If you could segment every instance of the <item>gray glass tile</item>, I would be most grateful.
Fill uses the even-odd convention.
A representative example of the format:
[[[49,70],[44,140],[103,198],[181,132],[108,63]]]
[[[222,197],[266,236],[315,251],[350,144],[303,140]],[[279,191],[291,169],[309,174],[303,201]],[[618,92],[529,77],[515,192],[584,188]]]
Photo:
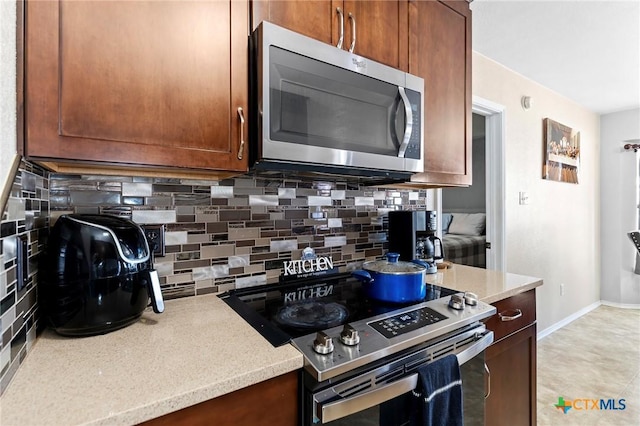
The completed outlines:
[[[271,252],[290,251],[297,250],[298,246],[298,243],[296,239],[290,240],[281,240],[271,241],[269,248]]]
[[[264,193],[264,189],[262,188],[248,187],[235,187],[234,190],[234,194],[235,196],[248,195],[261,195]]]
[[[188,185],[172,184],[153,184],[152,187],[153,193],[192,193],[192,187]]]
[[[126,196],[122,197],[122,203],[126,205],[144,205],[144,198],[142,197],[133,197]]]
[[[154,196],[152,197],[146,197],[145,199],[145,203],[143,204],[150,206],[173,206],[173,198],[170,196]]]
[[[122,182],[122,195],[127,196],[144,197],[151,196],[153,192],[152,189],[152,185],[149,183],[144,183]]]
[[[278,195],[249,195],[249,205],[254,206],[278,206]]]
[[[208,193],[206,194],[175,194],[173,195],[175,205],[186,205],[190,206],[197,205],[210,205],[211,203],[210,201],[211,199]]]
[[[132,220],[137,223],[142,224],[157,224],[176,223],[176,214],[175,210],[134,210],[132,213]]]
[[[33,174],[28,172],[22,171],[21,176],[21,182],[22,190],[25,191],[31,192],[35,192],[36,188],[36,175]]]
[[[116,192],[83,191],[71,190],[70,193],[70,203],[73,205],[119,205],[121,202],[121,195]]]
[[[234,194],[234,187],[232,186],[217,186],[213,185],[215,186],[211,186],[210,192],[212,198],[232,198]]]
[[[251,219],[251,210],[241,210],[219,210],[219,220],[223,222],[234,221],[242,221]]]

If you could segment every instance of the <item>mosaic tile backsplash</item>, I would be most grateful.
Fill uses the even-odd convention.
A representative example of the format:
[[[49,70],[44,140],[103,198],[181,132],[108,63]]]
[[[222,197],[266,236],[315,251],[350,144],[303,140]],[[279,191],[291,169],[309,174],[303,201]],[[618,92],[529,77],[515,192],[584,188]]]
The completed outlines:
[[[381,257],[386,251],[387,235],[386,212],[400,209],[423,210],[427,208],[427,190],[404,190],[365,187],[345,182],[333,182],[292,179],[269,180],[251,176],[245,176],[218,182],[172,179],[51,174],[35,165],[23,161],[13,182],[9,199],[1,221],[0,248],[0,366],[0,395],[4,392],[44,325],[39,319],[37,300],[38,258],[44,250],[49,228],[60,215],[68,213],[112,214],[129,218],[140,224],[165,224],[166,254],[155,259],[155,266],[159,273],[163,295],[166,299],[196,295],[276,282],[281,274],[284,260],[299,259],[302,249],[310,246],[320,255],[331,256],[335,265],[344,271],[359,267],[363,261]],[[26,240],[28,261],[23,288],[19,289],[18,254],[21,240]]]
[[[2,335],[0,342],[0,394],[2,394],[36,339],[36,330],[38,326],[37,299],[38,255],[43,251],[49,224],[49,214],[48,173],[42,169],[23,161],[12,184],[9,198],[0,223],[0,328]],[[21,246],[20,241],[25,241],[27,254],[22,271],[19,271],[18,259]]]
[[[112,214],[127,217],[140,224],[165,224],[166,256],[155,258],[155,266],[159,273],[163,295],[167,299],[277,282],[282,272],[283,261],[299,258],[301,250],[310,245],[318,255],[331,256],[336,266],[343,270],[354,268],[363,261],[383,256],[387,243],[386,212],[396,209],[426,209],[427,190],[401,190],[360,186],[342,182],[291,180],[269,180],[248,176],[216,182],[150,178],[115,178],[109,177],[52,175],[50,179],[50,203],[52,219],[64,213]]]

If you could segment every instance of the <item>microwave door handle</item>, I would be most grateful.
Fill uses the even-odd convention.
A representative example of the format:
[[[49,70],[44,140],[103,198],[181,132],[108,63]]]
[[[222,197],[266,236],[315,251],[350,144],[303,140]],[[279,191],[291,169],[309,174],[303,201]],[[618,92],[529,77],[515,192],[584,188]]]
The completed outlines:
[[[399,86],[398,91],[401,99],[404,105],[405,111],[405,129],[404,136],[399,148],[397,157],[404,158],[406,150],[407,149],[412,132],[413,120],[412,109],[404,88]]]

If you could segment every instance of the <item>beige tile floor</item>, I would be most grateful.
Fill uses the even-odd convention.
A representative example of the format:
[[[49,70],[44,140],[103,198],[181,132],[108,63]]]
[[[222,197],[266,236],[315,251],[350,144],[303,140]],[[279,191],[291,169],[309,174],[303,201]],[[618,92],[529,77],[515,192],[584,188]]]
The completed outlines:
[[[628,425],[640,425],[640,310],[623,309],[601,305],[601,306],[540,340],[537,347],[537,425],[603,425],[607,426]],[[565,414],[554,406],[560,396],[566,401],[574,401],[580,399],[604,400],[615,399],[617,408],[622,408],[617,400],[624,399],[625,410],[612,410],[578,409],[572,408]]]

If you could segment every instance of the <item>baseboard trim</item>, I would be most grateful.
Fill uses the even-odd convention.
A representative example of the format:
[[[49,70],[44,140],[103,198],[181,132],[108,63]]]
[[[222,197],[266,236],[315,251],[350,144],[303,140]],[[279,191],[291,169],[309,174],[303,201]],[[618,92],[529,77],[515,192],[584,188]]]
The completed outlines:
[[[547,328],[537,333],[537,339],[538,341],[556,331],[600,306],[601,304],[605,304],[605,302],[598,301],[582,309]]]
[[[619,308],[626,309],[640,309],[640,304],[625,304],[607,301],[602,300],[601,303],[603,305]]]

